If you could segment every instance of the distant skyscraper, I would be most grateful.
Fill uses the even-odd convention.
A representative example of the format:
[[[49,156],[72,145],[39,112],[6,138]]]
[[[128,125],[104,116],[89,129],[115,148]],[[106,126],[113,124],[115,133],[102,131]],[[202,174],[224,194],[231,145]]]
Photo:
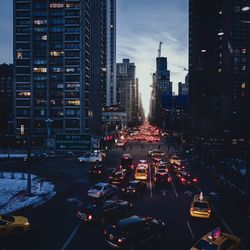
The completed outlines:
[[[198,1],[189,1],[189,78],[190,108],[193,119],[193,130],[196,135],[214,137],[226,135],[237,137],[249,137],[250,133],[250,50],[250,11],[245,12],[243,7],[250,6],[250,1],[230,0],[224,0]]]
[[[102,106],[110,106],[115,105],[117,101],[116,98],[117,93],[116,92],[116,0],[103,0],[104,4],[104,45],[105,49],[104,58],[104,67],[105,81],[104,90],[105,92],[103,96],[104,96],[104,101],[103,99],[104,105]]]
[[[185,83],[179,82],[178,85],[178,95],[184,96],[188,96],[189,92],[189,75],[187,72],[187,75],[185,77]]]
[[[129,59],[123,59],[123,63],[117,63],[117,104],[123,108],[124,108],[127,114],[128,124],[132,125],[137,122],[134,119],[136,106],[139,104],[136,104],[136,98],[137,94],[136,91],[136,87],[135,70],[136,68],[134,63],[130,63]]]
[[[14,4],[14,70],[15,68],[14,91],[16,91],[14,120],[17,134],[20,133],[20,129],[21,125],[31,129],[33,136],[43,138],[46,133],[46,120],[49,118],[53,120],[52,125],[52,129],[53,133],[72,133],[76,134],[85,133],[93,133],[98,132],[101,118],[100,93],[99,88],[103,84],[102,75],[103,50],[102,45],[102,1],[78,0],[73,1],[67,0],[53,1],[37,1],[25,0],[21,2],[16,0]]]

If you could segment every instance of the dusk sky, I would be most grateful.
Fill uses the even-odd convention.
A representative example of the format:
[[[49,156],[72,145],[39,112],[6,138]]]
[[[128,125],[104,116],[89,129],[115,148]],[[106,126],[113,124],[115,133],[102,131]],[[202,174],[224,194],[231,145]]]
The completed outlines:
[[[163,42],[162,49],[162,56],[168,57],[168,66],[171,72],[171,80],[174,84],[174,91],[177,92],[177,85],[179,81],[183,81],[187,72],[183,70],[188,67],[188,1],[186,0],[131,0],[117,0],[117,62],[119,62],[124,58],[128,58],[136,64],[140,87],[140,91],[142,95],[144,107],[147,115],[149,108],[149,100],[151,92],[150,86],[152,81],[150,73],[155,72],[155,59],[160,40]],[[12,62],[12,0],[1,0],[0,17],[0,63],[7,62]]]

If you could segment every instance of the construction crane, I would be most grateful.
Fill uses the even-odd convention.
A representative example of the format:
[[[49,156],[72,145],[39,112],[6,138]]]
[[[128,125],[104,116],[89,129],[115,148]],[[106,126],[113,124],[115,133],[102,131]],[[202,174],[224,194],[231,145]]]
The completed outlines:
[[[161,47],[163,42],[160,42],[159,45],[158,53],[158,57],[161,57]]]

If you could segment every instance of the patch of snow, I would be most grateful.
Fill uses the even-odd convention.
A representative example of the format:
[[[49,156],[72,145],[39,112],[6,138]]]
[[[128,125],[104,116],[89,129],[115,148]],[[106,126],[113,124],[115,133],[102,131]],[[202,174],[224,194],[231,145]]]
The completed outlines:
[[[26,173],[20,173],[0,172],[0,214],[7,214],[26,207],[36,207],[44,203],[50,199],[56,194],[55,190],[55,186],[50,182],[44,180],[35,175],[29,175]],[[31,195],[29,196],[27,191],[28,183],[28,177],[31,181]]]

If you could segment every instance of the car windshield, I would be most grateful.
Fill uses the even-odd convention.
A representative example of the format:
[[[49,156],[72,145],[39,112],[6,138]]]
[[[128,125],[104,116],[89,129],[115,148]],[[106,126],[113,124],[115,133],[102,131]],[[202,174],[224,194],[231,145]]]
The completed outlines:
[[[215,244],[202,239],[194,246],[194,247],[199,250],[217,250],[217,245]]]
[[[146,169],[142,168],[140,168],[135,171],[138,173],[146,173]]]
[[[203,202],[194,202],[193,207],[198,208],[208,209],[208,204]]]
[[[127,165],[131,165],[132,163],[132,159],[130,158],[122,158],[121,161],[121,165],[124,165],[122,166]]]
[[[122,172],[118,172],[113,175],[116,177],[122,177]]]
[[[13,216],[1,215],[1,219],[9,222],[14,222],[15,220]]]
[[[167,172],[163,169],[158,169],[157,173],[165,173]]]
[[[95,185],[93,188],[93,189],[98,190],[102,190],[102,186],[99,185]]]
[[[157,167],[159,168],[157,169],[162,170],[166,170],[166,167],[162,165],[161,165]]]

